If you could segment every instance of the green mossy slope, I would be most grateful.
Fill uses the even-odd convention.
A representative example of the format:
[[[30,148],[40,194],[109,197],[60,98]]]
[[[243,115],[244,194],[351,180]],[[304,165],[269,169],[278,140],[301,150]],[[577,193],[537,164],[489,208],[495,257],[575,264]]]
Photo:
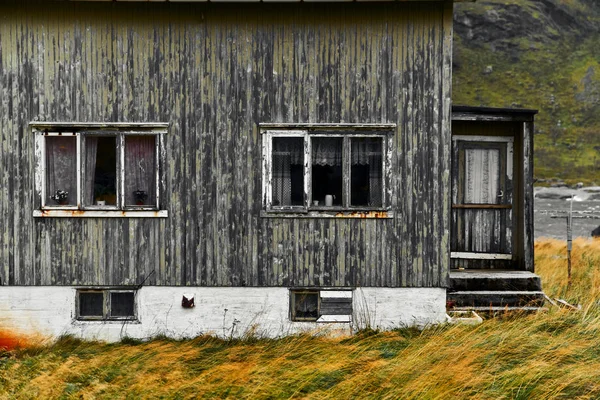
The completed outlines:
[[[600,183],[600,3],[593,0],[481,0],[475,3],[457,3],[455,8],[453,104],[501,107],[521,107],[538,109],[540,113],[536,119],[535,144],[535,176],[539,179],[559,178],[568,182]]]

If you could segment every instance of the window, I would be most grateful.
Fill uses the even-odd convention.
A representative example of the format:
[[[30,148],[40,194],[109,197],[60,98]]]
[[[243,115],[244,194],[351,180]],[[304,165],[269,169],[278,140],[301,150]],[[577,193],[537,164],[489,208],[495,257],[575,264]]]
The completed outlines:
[[[348,290],[325,290],[303,289],[292,289],[290,292],[290,317],[292,321],[340,322],[350,322],[352,315],[352,291]]]
[[[39,196],[39,210],[33,216],[128,216],[142,216],[140,212],[160,210],[160,174],[162,139],[162,134],[166,132],[166,125],[142,124],[132,125],[114,124],[100,125],[32,124],[36,135],[36,191]],[[161,214],[147,212],[145,216],[167,216],[165,212]]]
[[[266,211],[309,212],[368,210],[385,210],[387,206],[385,195],[385,189],[389,167],[386,156],[390,150],[392,129],[389,125],[373,126],[369,129],[330,129],[319,127],[304,130],[296,129],[271,129],[267,128],[263,130],[263,201]]]
[[[291,308],[292,316],[292,320],[297,321],[316,321],[319,317],[319,291],[292,291],[292,304]]]
[[[136,319],[136,315],[135,300],[136,292],[132,290],[104,289],[81,289],[77,291],[77,318],[81,320],[129,320]]]

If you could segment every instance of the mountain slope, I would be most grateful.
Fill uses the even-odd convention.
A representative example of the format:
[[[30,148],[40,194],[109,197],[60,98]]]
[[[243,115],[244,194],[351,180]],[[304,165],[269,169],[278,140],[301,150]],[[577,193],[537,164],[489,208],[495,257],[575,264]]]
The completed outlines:
[[[454,17],[455,23],[453,104],[501,107],[521,107],[538,109],[540,113],[536,118],[535,145],[535,176],[541,180],[555,178],[572,182],[579,181],[600,183],[600,2],[595,0],[480,0],[475,3],[456,3]]]

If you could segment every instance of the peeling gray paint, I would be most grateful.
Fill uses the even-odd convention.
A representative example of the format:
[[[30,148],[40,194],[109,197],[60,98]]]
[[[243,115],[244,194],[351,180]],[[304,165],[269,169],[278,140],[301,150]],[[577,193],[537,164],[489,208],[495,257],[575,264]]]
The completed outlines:
[[[446,285],[449,257],[450,113],[452,2],[401,2],[358,4],[239,4],[234,8],[219,4],[154,4],[143,7],[122,3],[84,3],[28,1],[3,1],[0,8],[0,278],[4,285],[118,285],[139,283],[149,276],[146,285],[263,286],[384,286],[434,287]],[[31,121],[94,122],[168,122],[169,130],[162,145],[166,154],[163,199],[169,218],[33,218],[36,143],[27,126]],[[388,162],[394,172],[387,188],[391,218],[262,218],[261,140],[258,124],[320,123],[383,124],[395,125]]]

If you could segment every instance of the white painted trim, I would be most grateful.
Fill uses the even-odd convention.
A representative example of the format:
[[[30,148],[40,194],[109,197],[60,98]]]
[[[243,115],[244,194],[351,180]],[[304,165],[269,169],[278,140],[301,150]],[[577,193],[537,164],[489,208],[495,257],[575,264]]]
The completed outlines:
[[[320,129],[333,130],[340,129],[344,130],[348,129],[355,130],[381,130],[390,131],[390,134],[395,133],[391,131],[396,130],[397,124],[393,123],[373,124],[364,124],[342,123],[335,124],[327,123],[259,123],[259,128],[264,129],[261,133],[267,133],[266,130],[277,129]],[[346,134],[352,134],[351,132]]]
[[[64,137],[77,136],[77,134],[74,129],[73,132],[50,132],[52,131],[46,132],[42,132],[40,133],[44,136],[53,137]]]
[[[352,322],[352,316],[350,315],[322,315],[322,316],[318,318],[316,322],[319,323],[348,323]]]
[[[307,141],[307,131],[303,130],[292,130],[288,131],[276,130],[269,130],[264,132],[262,145],[263,153],[262,157],[263,171],[262,192],[263,190],[263,205],[264,209],[275,213],[280,212],[286,212],[297,213],[306,212],[308,206],[306,200],[303,206],[273,206],[272,201],[272,160],[273,138],[280,137],[291,138],[295,137],[304,139],[304,172],[305,176],[304,183],[305,198],[307,198],[306,194],[309,187],[308,182],[310,181],[307,177],[307,164],[310,164],[310,159],[307,155],[306,145]]]
[[[168,210],[157,210],[153,211],[145,210],[88,210],[66,209],[47,209],[43,210],[33,210],[33,217],[46,218],[44,217],[73,218],[168,218]]]
[[[119,195],[117,198],[117,205],[118,209],[122,209],[125,205],[126,201],[125,200],[125,136],[121,134],[116,136],[116,139],[118,156],[117,160],[117,171],[118,171],[116,179],[117,180],[116,185],[119,189]]]
[[[157,135],[155,138],[155,197],[154,204],[157,209],[161,208],[160,207],[160,187],[161,165],[160,161],[161,153],[161,145],[160,143],[162,139],[162,135]]]
[[[81,128],[90,129],[103,129],[126,128],[161,129],[166,133],[169,123],[157,122],[148,123],[140,122],[64,122],[59,122],[49,121],[45,122],[37,121],[33,121],[29,123],[30,127],[40,130],[58,128],[73,128],[77,130]]]
[[[82,148],[82,135],[77,134],[76,137],[76,185],[77,189],[76,198],[76,203],[79,208],[82,204],[82,195],[81,195],[83,188],[82,168],[83,158],[81,154]]]
[[[513,168],[514,148],[513,150],[514,144],[512,140],[507,143],[506,156],[507,158],[507,162],[506,173],[508,179],[511,181],[513,180]],[[513,202],[514,200],[514,194],[513,196]]]
[[[453,135],[452,138],[453,141],[463,141],[486,142],[510,143],[514,143],[514,137],[502,136],[483,136],[461,135]]]
[[[307,211],[311,206],[313,201],[312,196],[312,164],[311,160],[312,154],[312,142],[309,136],[305,134],[304,141],[304,185],[305,203],[305,207]]]
[[[35,137],[36,149],[36,161],[35,178],[37,195],[41,196],[40,197],[40,203],[41,207],[45,207],[46,199],[45,200],[46,186],[45,177],[46,173],[45,140],[41,133],[36,133]]]
[[[352,291],[350,290],[322,290],[321,288],[320,293],[320,297],[323,298],[352,298]]]
[[[490,253],[484,253],[462,252],[451,252],[451,259],[471,259],[494,260],[512,260],[512,254]]]

